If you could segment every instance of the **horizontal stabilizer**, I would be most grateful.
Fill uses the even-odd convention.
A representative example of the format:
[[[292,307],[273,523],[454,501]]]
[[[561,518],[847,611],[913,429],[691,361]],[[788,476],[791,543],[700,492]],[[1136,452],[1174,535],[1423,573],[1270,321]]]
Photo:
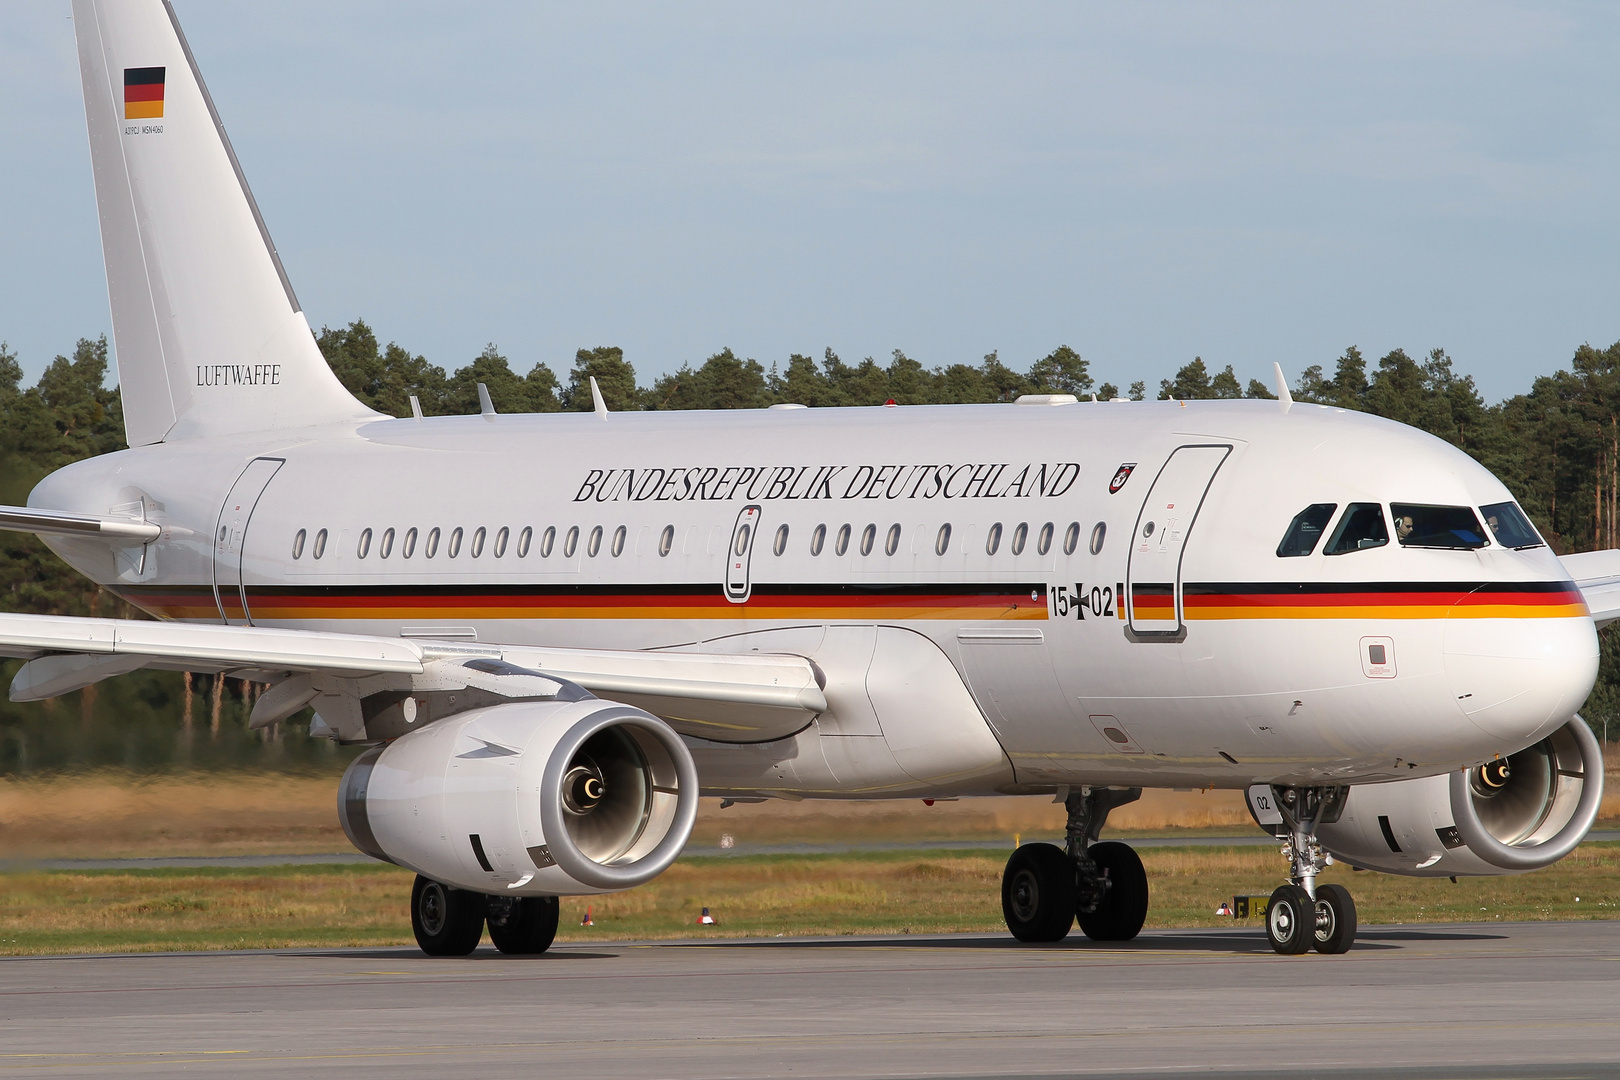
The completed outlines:
[[[1609,549],[1560,556],[1560,561],[1579,589],[1596,625],[1600,628],[1620,619],[1620,550]]]
[[[115,543],[148,543],[158,538],[161,533],[160,525],[133,518],[106,518],[13,506],[0,506],[0,529],[46,535],[67,536],[108,540]]]

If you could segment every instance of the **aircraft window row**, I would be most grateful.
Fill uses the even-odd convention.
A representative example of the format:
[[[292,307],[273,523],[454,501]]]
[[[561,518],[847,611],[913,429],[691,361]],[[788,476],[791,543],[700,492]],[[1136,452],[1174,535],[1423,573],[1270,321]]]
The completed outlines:
[[[1459,550],[1476,550],[1492,542],[1519,550],[1544,544],[1520,508],[1513,501],[1479,507],[1486,529],[1470,507],[1393,503],[1389,507],[1395,539],[1401,547]],[[1322,551],[1327,555],[1338,555],[1388,545],[1391,532],[1380,503],[1361,502],[1348,505]],[[1293,518],[1276,551],[1277,557],[1299,557],[1312,555],[1337,507],[1335,503],[1316,503],[1305,508]]]
[[[527,558],[534,544],[535,529],[522,527],[513,546],[511,528],[502,525],[492,533],[481,525],[469,534],[459,525],[446,534],[437,526],[424,533],[412,526],[401,533],[391,526],[378,533],[370,527],[361,530],[356,541],[355,556],[363,561],[375,553],[380,560],[392,557],[397,546],[400,558],[411,559],[420,547],[424,558],[436,558],[442,547],[447,558],[458,558],[464,549],[471,558],[481,558],[487,547],[494,558],[503,558],[511,546],[518,558]],[[620,524],[609,535],[605,526],[597,525],[583,536],[585,553],[592,558],[600,556],[605,542],[612,557],[622,557],[628,542],[628,527]],[[293,539],[292,559],[302,559],[306,550],[317,560],[325,556],[329,538],[328,529],[316,530],[311,544],[308,529],[298,529]],[[871,556],[879,547],[879,527],[869,522],[859,533],[858,545],[861,556]],[[1056,535],[1056,523],[1046,522],[1035,531],[1035,552],[1044,556],[1051,551]],[[900,523],[893,523],[882,533],[881,545],[884,555],[897,555],[904,532]],[[581,546],[582,528],[570,525],[561,536],[561,556],[572,559]],[[559,545],[559,528],[549,525],[539,534],[538,555],[549,559]],[[1032,526],[1024,521],[1013,526],[1009,547],[1013,555],[1024,554]],[[839,557],[847,554],[855,537],[854,526],[845,522],[834,535],[833,550]],[[952,524],[941,524],[934,538],[935,554],[943,557],[950,551]],[[990,556],[999,553],[1004,526],[997,521],[987,529],[985,551]],[[1081,525],[1071,521],[1063,535],[1063,554],[1073,555],[1079,545]],[[658,555],[665,558],[672,553],[676,534],[674,525],[665,525],[658,536]],[[784,523],[775,530],[771,551],[778,557],[787,553],[791,527]],[[811,556],[819,556],[826,545],[829,527],[823,523],[812,530],[809,547]],[[734,554],[742,555],[749,551],[752,525],[744,524],[734,536]],[[1089,550],[1094,556],[1101,553],[1107,527],[1100,521],[1092,529]]]

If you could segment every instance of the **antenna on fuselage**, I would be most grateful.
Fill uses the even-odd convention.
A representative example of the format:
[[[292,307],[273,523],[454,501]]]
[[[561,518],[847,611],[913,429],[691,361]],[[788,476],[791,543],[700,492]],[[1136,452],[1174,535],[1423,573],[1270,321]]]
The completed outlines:
[[[1274,368],[1281,411],[1286,414],[1290,409],[1293,403],[1284,374],[1279,363],[1274,362]]]
[[[481,414],[485,420],[492,421],[497,414],[486,385],[480,381],[476,386]]]
[[[413,418],[418,421],[424,420],[424,414],[419,399],[417,395],[410,395],[409,398]]]
[[[590,376],[589,379],[595,414],[605,421],[609,412],[594,376]]]

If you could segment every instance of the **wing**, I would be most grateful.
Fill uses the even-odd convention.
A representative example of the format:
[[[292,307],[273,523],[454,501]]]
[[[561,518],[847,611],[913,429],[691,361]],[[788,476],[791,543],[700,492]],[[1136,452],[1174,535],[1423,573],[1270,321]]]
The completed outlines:
[[[1601,628],[1620,619],[1620,550],[1610,549],[1560,556],[1560,561],[1574,580],[1597,626]]]
[[[28,659],[11,682],[10,699],[21,702],[53,697],[141,667],[223,674],[273,685],[254,708],[253,725],[265,727],[322,698],[318,705],[343,739],[363,738],[364,723],[359,703],[371,693],[443,685],[446,678],[488,682],[493,692],[502,693],[500,677],[467,672],[467,661],[497,661],[529,675],[537,673],[577,684],[597,694],[648,709],[688,734],[748,741],[785,737],[828,708],[818,668],[806,657],[787,654],[729,654],[517,647],[280,629],[10,614],[0,614],[0,655]]]

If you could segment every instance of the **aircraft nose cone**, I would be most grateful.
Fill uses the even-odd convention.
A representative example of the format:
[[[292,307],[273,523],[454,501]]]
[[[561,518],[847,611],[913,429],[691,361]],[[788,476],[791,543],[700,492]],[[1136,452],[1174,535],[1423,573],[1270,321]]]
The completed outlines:
[[[1597,634],[1590,619],[1581,617],[1480,617],[1455,608],[1448,617],[1444,641],[1445,667],[1448,682],[1460,709],[1484,732],[1514,746],[1531,742],[1561,725],[1582,706],[1595,681],[1598,662]]]

